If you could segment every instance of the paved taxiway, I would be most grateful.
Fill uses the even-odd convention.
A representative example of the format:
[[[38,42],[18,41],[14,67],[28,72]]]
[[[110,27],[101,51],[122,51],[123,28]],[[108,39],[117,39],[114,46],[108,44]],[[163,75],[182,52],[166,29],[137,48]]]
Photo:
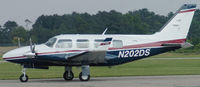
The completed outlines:
[[[140,76],[122,77],[104,77],[92,78],[90,81],[86,82],[82,82],[77,79],[79,78],[76,78],[72,81],[65,81],[62,79],[30,79],[29,82],[25,83],[22,83],[17,80],[0,80],[0,87],[200,87],[200,75],[179,75],[177,76]]]

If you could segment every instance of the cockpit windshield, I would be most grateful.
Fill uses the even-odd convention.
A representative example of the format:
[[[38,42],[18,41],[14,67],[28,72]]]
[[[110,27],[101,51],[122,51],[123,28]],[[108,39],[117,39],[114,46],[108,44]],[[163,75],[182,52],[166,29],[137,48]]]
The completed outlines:
[[[51,38],[44,44],[47,45],[49,47],[53,47],[57,39],[55,38]]]

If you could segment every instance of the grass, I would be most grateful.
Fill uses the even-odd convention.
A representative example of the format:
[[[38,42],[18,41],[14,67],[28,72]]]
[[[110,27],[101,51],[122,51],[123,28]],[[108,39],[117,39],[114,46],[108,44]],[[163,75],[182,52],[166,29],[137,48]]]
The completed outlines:
[[[14,46],[8,46],[6,47],[0,47],[0,62],[2,59],[2,55],[8,51],[14,49],[18,47]]]
[[[0,54],[2,54],[10,50],[17,48],[16,46],[9,46],[7,47],[0,47]]]
[[[200,57],[200,53],[180,53],[167,52],[167,53],[160,54],[160,55],[153,56],[150,58],[185,58],[196,57]]]
[[[2,54],[0,54],[0,61],[4,60],[2,58]]]
[[[200,73],[200,59],[187,59],[183,60],[177,59],[178,60],[175,59],[171,60],[141,60],[117,66],[114,66],[110,68],[106,67],[91,67],[91,76],[94,77],[105,77],[110,76],[108,77],[117,76],[145,76],[164,75],[199,75]],[[50,67],[50,69],[48,70],[32,69],[28,69],[27,72],[30,78],[62,78],[63,73],[64,71],[64,67]],[[18,78],[21,74],[21,69],[20,65],[18,65],[11,63],[0,63],[0,79],[18,79]],[[80,68],[73,68],[73,71],[75,75],[77,78],[80,71]]]

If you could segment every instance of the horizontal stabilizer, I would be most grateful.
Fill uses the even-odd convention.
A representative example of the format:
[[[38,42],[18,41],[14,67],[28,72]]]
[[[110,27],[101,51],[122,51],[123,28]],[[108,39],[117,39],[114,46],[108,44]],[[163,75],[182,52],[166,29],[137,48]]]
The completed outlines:
[[[164,43],[166,44],[162,44],[162,46],[166,46],[177,47],[181,47],[181,44],[176,43],[178,44],[174,43]]]
[[[187,42],[182,44],[178,43],[165,43],[161,45],[163,46],[167,46],[174,47],[178,47],[187,48],[193,46],[193,45]]]
[[[195,46],[190,43],[187,42],[181,45],[183,46],[181,47],[186,48],[190,47]]]

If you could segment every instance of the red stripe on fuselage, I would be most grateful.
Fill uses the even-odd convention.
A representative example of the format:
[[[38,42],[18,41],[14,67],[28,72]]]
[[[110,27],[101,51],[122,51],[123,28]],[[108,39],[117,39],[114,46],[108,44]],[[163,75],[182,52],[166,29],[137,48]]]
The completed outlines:
[[[50,52],[38,53],[37,52],[38,55],[45,54],[49,54],[58,53],[71,52],[78,52],[82,50],[69,50],[67,51],[62,51]]]
[[[6,60],[8,59],[12,59],[23,58],[27,58],[24,56],[19,56],[15,57],[10,57],[2,58]]]
[[[189,10],[182,11],[178,12],[181,13],[192,12],[196,10],[197,9],[191,9]]]
[[[101,46],[104,45],[110,45],[112,43],[110,42],[105,42],[100,44]]]
[[[135,45],[124,46],[123,48],[109,48],[109,50],[115,50],[120,49],[124,49],[137,48],[148,47],[161,46],[163,45],[161,44],[168,43],[176,43],[180,44],[185,42],[187,40],[185,39],[179,39],[177,40],[162,41],[156,42],[141,44]]]
[[[67,51],[62,51],[50,52],[39,53],[35,53],[38,55],[41,54],[39,55],[46,54],[50,54],[59,53],[72,52],[79,52],[81,50],[71,50]],[[17,57],[12,57],[2,58],[6,60],[11,59],[15,59],[24,58],[28,58],[24,56],[15,56]]]

